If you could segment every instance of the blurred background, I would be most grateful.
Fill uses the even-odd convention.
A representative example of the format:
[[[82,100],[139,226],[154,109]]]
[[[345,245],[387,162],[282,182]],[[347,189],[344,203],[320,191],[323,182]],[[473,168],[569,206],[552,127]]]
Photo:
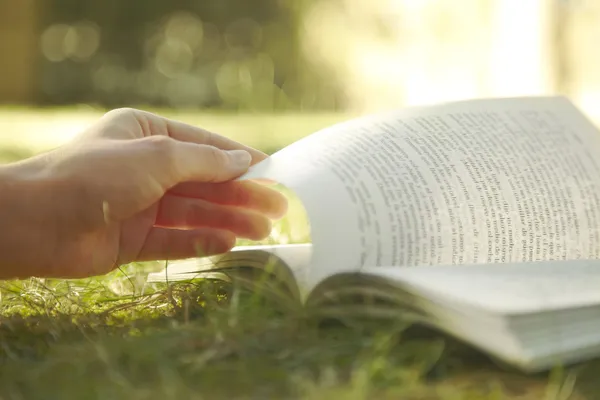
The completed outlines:
[[[358,114],[398,107],[477,97],[547,94],[566,94],[596,122],[600,121],[600,0],[174,0],[168,1],[151,0],[0,0],[0,163],[61,144],[72,137],[108,109],[123,106],[143,108],[212,129],[271,152],[318,129]]]

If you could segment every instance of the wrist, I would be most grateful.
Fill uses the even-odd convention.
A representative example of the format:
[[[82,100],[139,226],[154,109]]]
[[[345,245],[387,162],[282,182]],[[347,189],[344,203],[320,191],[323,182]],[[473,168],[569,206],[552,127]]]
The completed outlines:
[[[0,279],[21,279],[39,275],[49,267],[50,259],[55,240],[54,233],[56,225],[54,219],[55,205],[51,198],[53,193],[40,159],[34,158],[0,167]]]

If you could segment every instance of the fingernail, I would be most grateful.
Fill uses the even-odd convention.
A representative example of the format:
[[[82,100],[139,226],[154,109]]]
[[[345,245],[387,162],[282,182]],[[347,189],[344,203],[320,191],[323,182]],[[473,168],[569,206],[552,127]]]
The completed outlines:
[[[232,150],[227,152],[229,155],[231,162],[233,168],[237,170],[237,169],[244,170],[249,167],[252,160],[251,154],[244,150]]]

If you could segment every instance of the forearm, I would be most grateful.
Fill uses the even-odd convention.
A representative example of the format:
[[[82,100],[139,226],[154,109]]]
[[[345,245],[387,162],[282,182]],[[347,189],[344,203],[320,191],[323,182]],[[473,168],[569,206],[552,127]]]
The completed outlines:
[[[36,159],[31,159],[24,162],[6,165],[0,165],[0,279],[20,279],[35,276],[46,267],[43,263],[51,249],[54,238],[48,237],[52,231],[51,205],[49,187],[44,182],[43,177]]]

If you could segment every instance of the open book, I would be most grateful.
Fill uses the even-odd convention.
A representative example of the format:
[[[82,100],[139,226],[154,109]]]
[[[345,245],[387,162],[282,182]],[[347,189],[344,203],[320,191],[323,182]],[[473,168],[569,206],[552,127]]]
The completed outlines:
[[[580,361],[600,355],[600,133],[573,104],[561,96],[475,100],[401,110],[363,117],[327,128],[295,142],[255,166],[239,179],[267,179],[279,182],[295,193],[303,204],[310,223],[311,242],[305,244],[241,247],[217,258],[188,260],[171,264],[163,271],[149,275],[149,281],[186,280],[212,273],[254,279],[253,271],[268,269],[274,281],[286,287],[285,295],[304,307],[327,310],[331,313],[362,312],[372,317],[399,318],[410,313],[416,321],[433,326],[523,370],[536,371]],[[356,298],[372,299],[361,303]]]

